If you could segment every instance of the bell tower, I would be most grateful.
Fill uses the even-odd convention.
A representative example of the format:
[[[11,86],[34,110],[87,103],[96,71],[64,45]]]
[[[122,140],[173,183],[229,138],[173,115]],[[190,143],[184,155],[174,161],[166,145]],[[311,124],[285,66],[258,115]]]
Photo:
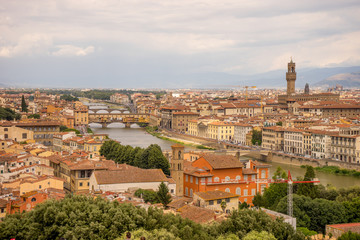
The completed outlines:
[[[184,169],[183,171],[184,159],[184,146],[179,144],[174,144],[176,145],[171,146],[172,150],[172,156],[170,164],[171,166],[170,172],[172,177],[176,183],[176,196],[183,196],[183,184],[184,186],[183,177],[184,173],[183,175]]]
[[[287,87],[287,95],[290,95],[295,93],[295,83],[296,79],[295,64],[291,58],[290,64],[289,62],[288,65],[288,72],[286,73]]]

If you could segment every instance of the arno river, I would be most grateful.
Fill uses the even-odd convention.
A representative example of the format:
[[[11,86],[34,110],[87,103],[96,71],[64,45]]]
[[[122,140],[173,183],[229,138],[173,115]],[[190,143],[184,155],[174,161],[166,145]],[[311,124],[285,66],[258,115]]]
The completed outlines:
[[[173,143],[165,140],[159,139],[147,133],[136,125],[132,125],[131,128],[124,128],[123,124],[116,123],[111,125],[107,128],[98,128],[101,126],[95,124],[91,126],[94,133],[101,133],[108,134],[110,138],[114,139],[121,142],[121,144],[126,145],[137,146],[145,148],[151,144],[157,144],[164,150],[170,150]],[[360,178],[351,177],[347,176],[339,176],[331,174],[326,173],[316,172],[316,176],[320,179],[321,184],[325,185],[330,184],[338,188],[352,186],[356,185],[360,186]],[[305,169],[296,166],[292,166],[285,164],[275,163],[271,163],[272,166],[270,170],[272,174],[276,169],[279,166],[287,171],[289,169],[294,180],[297,177],[304,177]],[[192,149],[186,146],[186,150],[190,150]]]

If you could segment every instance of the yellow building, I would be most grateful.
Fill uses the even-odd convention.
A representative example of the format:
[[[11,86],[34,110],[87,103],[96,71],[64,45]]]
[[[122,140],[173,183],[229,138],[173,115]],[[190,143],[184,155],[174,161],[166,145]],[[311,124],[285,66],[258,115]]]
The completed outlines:
[[[51,146],[53,143],[53,135],[59,132],[60,130],[60,124],[59,122],[49,121],[43,121],[39,120],[41,121],[26,122],[22,122],[16,123],[14,125],[20,128],[33,131],[34,132],[33,137],[36,143],[40,143],[46,146]]]
[[[64,181],[63,179],[52,176],[41,176],[40,178],[34,179],[28,178],[21,181],[20,186],[20,194],[25,194],[25,193],[37,190],[42,190],[50,188],[61,190],[65,189],[64,188]]]
[[[4,219],[6,215],[7,201],[4,199],[0,199],[0,221]]]
[[[99,151],[103,143],[104,142],[96,139],[91,139],[89,140],[84,142],[84,150],[92,153],[97,153],[95,154],[100,155]]]
[[[198,192],[194,193],[193,201],[196,206],[201,207],[209,209],[216,211],[229,213],[233,210],[237,210],[238,209],[239,199],[239,195],[227,192],[216,190],[214,191]]]
[[[6,140],[6,139],[10,139],[19,142],[25,142],[31,140],[33,140],[34,136],[34,132],[33,131],[18,127],[14,126],[15,125],[6,126],[6,123],[4,123],[0,128],[0,138]]]
[[[222,122],[218,121],[220,122],[212,122],[208,124],[208,135],[207,133],[208,138],[215,139],[219,141],[232,141],[234,137],[234,123],[228,122]]]
[[[74,115],[75,123],[74,121],[75,126],[86,125],[88,125],[89,121],[88,107],[83,105],[83,106],[76,107],[74,111]]]

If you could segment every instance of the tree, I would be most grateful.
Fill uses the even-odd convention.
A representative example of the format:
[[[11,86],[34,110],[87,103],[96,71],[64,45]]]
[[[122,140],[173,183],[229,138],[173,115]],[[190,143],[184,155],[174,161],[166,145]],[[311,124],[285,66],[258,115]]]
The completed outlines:
[[[22,95],[21,110],[21,112],[28,112],[27,105],[25,101],[24,95]]]
[[[171,201],[171,195],[169,194],[169,190],[165,183],[163,182],[160,183],[157,193],[158,198],[160,203],[162,203],[165,208],[167,208],[167,206]]]
[[[221,207],[223,211],[224,213],[227,206],[225,201],[222,201],[221,203]]]
[[[21,118],[21,115],[17,113],[9,108],[4,108],[0,107],[0,118],[1,120],[5,120],[10,121],[15,119],[18,120]]]
[[[295,194],[293,196],[293,207],[294,215],[297,219],[297,225],[300,227],[305,227],[311,230],[318,232],[324,232],[325,228],[325,225],[332,224],[348,222],[347,212],[344,206],[340,203],[335,201],[331,201],[324,199],[311,199],[310,197],[302,196]],[[278,204],[276,210],[283,213],[287,214],[287,197],[284,197]]]
[[[28,118],[39,119],[40,119],[40,115],[38,114],[32,114],[28,116]]]
[[[339,240],[360,240],[360,234],[351,232],[350,230],[349,232],[347,232],[341,235],[338,239]]]
[[[261,146],[262,140],[262,131],[253,130],[252,133],[252,139],[251,141],[253,145],[256,145]]]
[[[256,231],[251,231],[242,239],[245,240],[260,240],[258,239],[265,240],[276,240],[276,239],[272,234],[265,231],[258,232]]]
[[[318,191],[317,186],[314,185],[314,183],[300,183],[302,184],[298,184],[296,193],[300,195],[302,195],[310,197],[313,199],[315,199],[318,195]],[[306,166],[306,172],[304,176],[303,181],[311,181],[315,178],[315,174],[314,169],[312,166]]]

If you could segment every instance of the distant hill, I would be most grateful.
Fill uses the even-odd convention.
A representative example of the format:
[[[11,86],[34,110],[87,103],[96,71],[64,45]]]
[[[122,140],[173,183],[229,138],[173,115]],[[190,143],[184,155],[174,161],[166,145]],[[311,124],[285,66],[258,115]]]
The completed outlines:
[[[337,85],[337,84],[341,85],[346,88],[360,88],[360,72],[357,72],[353,73],[347,73],[337,74],[327,78],[314,84],[314,86],[323,87],[333,87]]]
[[[212,72],[208,72],[178,76],[178,79],[182,84],[182,87],[191,87],[223,88],[230,88],[233,86],[256,86],[259,88],[286,88],[286,69],[251,75],[242,75]],[[316,68],[296,69],[297,75],[296,88],[304,88],[305,84],[309,83],[311,87],[319,86],[328,87],[325,85],[318,85],[318,83],[329,78],[339,74],[348,74],[356,72],[360,72],[360,66],[356,66],[352,67],[345,67],[323,68]],[[177,86],[177,83],[173,83],[173,87],[181,87],[181,86]]]

